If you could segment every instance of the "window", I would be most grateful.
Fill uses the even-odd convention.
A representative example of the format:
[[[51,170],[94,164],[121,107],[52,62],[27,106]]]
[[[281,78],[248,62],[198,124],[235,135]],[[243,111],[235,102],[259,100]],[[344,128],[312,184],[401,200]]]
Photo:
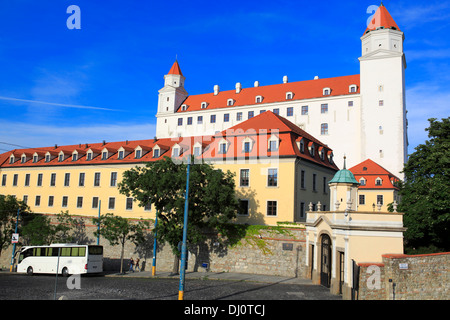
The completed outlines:
[[[210,119],[210,123],[216,123],[216,115],[211,115]]]
[[[96,174],[95,172],[94,179],[94,186],[100,186],[100,181],[101,173],[97,172]]]
[[[267,216],[276,216],[277,214],[277,201],[267,201]]]
[[[4,174],[2,176],[2,186],[6,186],[6,180],[7,176],[8,175]]]
[[[50,162],[50,155],[46,155],[45,158],[45,162]]]
[[[124,158],[124,151],[119,151],[118,154],[118,159],[120,160]]]
[[[287,92],[286,95],[286,100],[291,100],[293,97],[293,93],[291,92]]]
[[[359,195],[359,205],[365,205],[365,195]]]
[[[56,182],[56,173],[52,173],[51,175],[50,186],[55,186]]]
[[[53,207],[54,201],[54,196],[49,196],[48,202],[48,206],[51,207]]]
[[[248,187],[249,185],[249,169],[241,169],[240,172],[240,186],[243,187]]]
[[[85,173],[80,173],[79,176],[79,186],[82,187],[84,186],[85,180]]]
[[[248,215],[249,211],[249,202],[248,200],[244,200],[240,199],[239,202],[239,215]]]
[[[321,113],[323,114],[328,113],[328,104],[321,104]]]
[[[236,115],[236,119],[237,121],[241,121],[243,119],[242,114],[242,112],[238,112]]]
[[[25,186],[29,186],[30,182],[30,174],[26,174],[25,177]]]
[[[158,158],[160,155],[160,149],[154,149],[153,153],[153,157],[155,158]]]
[[[42,186],[42,184],[43,174],[41,173],[38,174],[37,182],[37,186]]]
[[[316,181],[317,175],[315,174],[313,174],[313,181],[312,179],[313,185],[313,191],[317,191],[316,185]]]
[[[69,186],[70,184],[70,173],[65,173],[64,184],[64,186]]]
[[[187,125],[192,125],[192,117],[188,117],[187,120]]]
[[[278,149],[278,141],[276,140],[270,140],[269,143],[269,151],[277,151]]]
[[[287,116],[293,116],[293,107],[288,107],[287,110]]]
[[[207,108],[208,103],[206,102],[202,102],[201,105],[201,109],[203,109]]]
[[[77,196],[77,208],[82,208],[83,204],[83,197],[79,196],[78,198]]]
[[[132,210],[133,208],[133,198],[126,198],[126,210]]]
[[[325,88],[324,87],[323,92],[324,97],[326,95],[330,95],[331,91],[331,89],[329,88]]]
[[[63,196],[62,201],[62,207],[67,207],[68,205],[68,196]]]
[[[38,162],[38,157],[39,156],[35,155],[33,157],[33,163],[34,163]]]
[[[178,147],[177,147],[173,149],[172,152],[172,157],[179,157],[180,153],[180,151]]]
[[[182,126],[183,124],[183,118],[178,118],[178,126]]]
[[[144,211],[151,211],[151,202],[147,203],[144,207]]]
[[[277,109],[273,109],[273,113],[279,115],[279,108],[275,108]]]
[[[136,150],[135,153],[135,157],[136,159],[140,159],[141,157],[141,150]]]
[[[234,100],[232,99],[228,99],[227,102],[227,106],[232,106],[234,104]]]
[[[327,182],[327,178],[325,177],[323,177],[323,193],[327,193],[327,185],[328,187]]]
[[[249,111],[248,114],[248,119],[255,117],[254,116],[254,111]]]
[[[382,184],[382,179],[381,178],[377,178],[375,182],[376,187],[377,186],[381,186]]]
[[[224,114],[224,122],[229,122],[229,114],[227,113],[228,114]]]
[[[28,195],[24,195],[23,197],[23,201],[26,206],[28,203]]]
[[[183,111],[186,111],[187,109],[187,105],[183,104],[181,107],[182,112]]]
[[[113,187],[115,187],[117,184],[117,172],[111,172],[110,186]]]
[[[72,161],[77,161],[77,154],[75,153],[73,154],[72,155]]]
[[[255,103],[261,103],[263,101],[263,97],[261,96],[256,96],[255,99]]]
[[[384,106],[384,100],[379,100],[379,106]]]
[[[92,200],[92,208],[94,209],[98,208],[99,200],[99,198],[97,197],[93,197]]]
[[[107,160],[108,156],[108,152],[106,151],[104,152],[102,152],[102,156],[101,160]]]
[[[279,169],[268,169],[268,186],[277,186],[277,170]]]
[[[308,115],[308,106],[302,106],[301,109],[301,114],[304,115]]]
[[[301,153],[304,153],[305,148],[305,144],[303,138],[300,142],[300,144],[299,149]]]
[[[321,126],[321,135],[328,135],[328,124],[326,123],[322,123]]]
[[[108,205],[108,209],[115,209],[115,199],[114,197],[110,197],[109,200]]]
[[[201,155],[202,152],[200,151],[202,150],[201,147],[194,147],[194,156],[196,156],[196,157]]]
[[[353,101],[348,101],[348,107],[352,107],[353,105]]]
[[[198,116],[197,119],[197,124],[202,124],[203,122],[203,116]]]
[[[303,218],[301,219],[305,218],[305,202],[301,202],[300,207],[300,218]]]
[[[92,160],[92,152],[91,152],[87,153],[86,161],[87,160],[88,161]]]
[[[360,178],[359,182],[361,186],[365,186],[366,184],[366,180],[364,178]]]
[[[58,161],[61,162],[64,160],[64,155],[62,154],[60,154],[58,158]]]
[[[377,204],[379,204],[383,205],[383,195],[377,195]]]
[[[260,110],[260,114],[264,113],[266,110]]]
[[[352,93],[356,93],[357,87],[356,85],[350,85],[349,88],[349,92]]]
[[[41,198],[38,194],[35,198],[35,206],[40,206],[40,202]]]
[[[13,186],[17,186],[18,182],[18,174],[14,174],[13,179]]]
[[[226,154],[227,150],[227,145],[224,141],[223,143],[220,143],[219,146],[219,154]]]
[[[251,143],[249,142],[244,142],[244,153],[249,153],[251,150],[250,151],[251,147]]]

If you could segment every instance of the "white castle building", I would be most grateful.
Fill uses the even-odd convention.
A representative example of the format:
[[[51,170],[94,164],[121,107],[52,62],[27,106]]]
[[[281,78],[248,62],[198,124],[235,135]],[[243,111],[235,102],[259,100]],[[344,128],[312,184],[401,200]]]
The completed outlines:
[[[164,86],[159,92],[156,138],[209,135],[220,132],[265,111],[269,110],[286,118],[333,149],[335,159],[342,159],[345,154],[350,167],[370,158],[399,177],[403,178],[402,170],[407,157],[407,127],[405,97],[405,75],[406,63],[403,48],[404,34],[399,28],[385,7],[381,5],[373,17],[372,22],[361,37],[362,47],[362,54],[360,58],[360,74],[332,78],[316,79],[289,83],[288,77],[284,76],[281,83],[272,85],[260,86],[257,80],[252,88],[244,88],[237,82],[235,90],[223,91],[216,84],[210,93],[189,95],[184,88],[185,78],[177,61],[173,65],[168,74],[164,76],[165,82]]]

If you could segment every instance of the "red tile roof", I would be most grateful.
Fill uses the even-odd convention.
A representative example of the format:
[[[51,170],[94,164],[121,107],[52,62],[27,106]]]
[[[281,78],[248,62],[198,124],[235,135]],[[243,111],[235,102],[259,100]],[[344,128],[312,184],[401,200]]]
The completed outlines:
[[[368,159],[355,166],[349,169],[354,175],[358,182],[362,178],[366,179],[366,184],[358,186],[361,189],[398,189],[394,183],[399,181],[400,179],[384,168],[370,159]],[[376,185],[376,181],[377,177],[382,179],[382,185]]]
[[[400,30],[398,26],[386,8],[382,3],[381,5],[377,10],[373,16],[373,18],[371,22],[365,31],[364,34],[370,31],[376,30],[378,28],[382,27],[387,29],[391,29],[395,28],[395,30]]]
[[[0,168],[7,168],[42,166],[87,165],[138,163],[153,161],[161,159],[165,156],[171,157],[173,148],[177,144],[181,146],[182,152],[180,159],[192,153],[195,145],[199,143],[203,148],[201,158],[208,160],[235,159],[277,157],[289,157],[300,158],[338,171],[337,167],[329,157],[332,153],[331,149],[286,119],[271,112],[271,110],[261,114],[214,136],[206,136],[171,138],[98,143],[66,146],[26,149],[18,149],[4,153],[0,155]],[[57,157],[47,162],[43,158],[35,163],[31,159],[22,164],[18,157],[24,152],[34,153],[36,151],[57,153],[64,149],[65,155],[70,155],[75,150],[79,151],[79,158],[74,162],[70,156],[60,162]],[[145,151],[139,160],[135,158],[135,152],[127,153],[123,159],[119,159],[117,151],[121,146],[129,150],[134,150],[139,146]],[[280,142],[277,150],[269,150],[269,139],[273,136]],[[227,154],[219,154],[219,145],[223,138],[228,142]],[[253,148],[246,154],[243,145],[244,139],[251,139]],[[105,148],[113,154],[103,161],[100,151]],[[162,149],[158,158],[153,158],[153,149],[156,145]],[[86,160],[86,153],[90,150],[97,150],[92,160]],[[305,151],[301,153],[297,145],[304,138]],[[315,146],[314,156],[310,154],[308,147],[312,141]],[[9,164],[9,158],[12,154],[16,155],[16,160],[13,164]],[[319,153],[319,149],[324,151],[323,158]]]
[[[183,76],[182,72],[181,71],[180,67],[177,60],[176,62],[175,60],[175,62],[172,66],[168,74],[180,75]]]
[[[180,107],[177,112],[187,112],[203,110],[200,105],[206,101],[208,105],[205,110],[250,105],[256,105],[255,99],[257,95],[263,97],[261,104],[280,102],[286,101],[286,93],[292,92],[293,96],[291,100],[295,101],[300,100],[318,98],[323,98],[323,88],[331,88],[330,97],[336,96],[358,94],[360,91],[360,75],[346,76],[303,81],[247,88],[243,88],[238,94],[235,90],[222,91],[215,96],[213,92],[205,94],[193,95],[187,97],[183,104],[189,107],[184,111]],[[349,92],[350,85],[357,85],[356,92],[352,93]],[[227,101],[230,99],[234,100],[233,106],[228,106]]]

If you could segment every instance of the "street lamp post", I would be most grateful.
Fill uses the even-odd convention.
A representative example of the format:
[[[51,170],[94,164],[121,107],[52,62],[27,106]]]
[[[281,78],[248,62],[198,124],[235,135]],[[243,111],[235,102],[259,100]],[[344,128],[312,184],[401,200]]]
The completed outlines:
[[[187,236],[188,214],[188,206],[189,186],[190,168],[191,162],[189,156],[187,166],[187,176],[186,189],[185,200],[184,217],[183,234],[183,238],[181,254],[181,261],[180,276],[179,291],[179,295],[178,300],[183,300],[184,296],[185,273],[186,266],[187,250]]]
[[[16,242],[14,242],[13,247],[12,255],[11,259],[10,272],[14,271],[13,270],[14,260],[14,258],[16,247]],[[18,223],[19,217],[20,207],[17,211],[17,215],[15,229],[15,234],[17,234],[18,227]]]
[[[158,212],[156,212],[156,215],[154,227],[154,239],[153,254],[152,271],[152,276],[155,276],[156,272],[156,262],[157,238],[157,232],[156,227],[157,229]]]

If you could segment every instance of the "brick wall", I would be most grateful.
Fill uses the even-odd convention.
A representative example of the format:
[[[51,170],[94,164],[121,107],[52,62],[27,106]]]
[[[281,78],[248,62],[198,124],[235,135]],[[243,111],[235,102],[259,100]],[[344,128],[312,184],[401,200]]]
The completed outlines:
[[[383,264],[371,264],[369,263],[359,264],[360,270],[358,298],[362,300],[450,300],[450,253],[435,253],[437,254],[414,255],[392,254],[387,254],[382,256]],[[373,286],[376,276],[373,270],[379,267],[380,275],[379,286]],[[376,267],[369,267],[372,265]]]

